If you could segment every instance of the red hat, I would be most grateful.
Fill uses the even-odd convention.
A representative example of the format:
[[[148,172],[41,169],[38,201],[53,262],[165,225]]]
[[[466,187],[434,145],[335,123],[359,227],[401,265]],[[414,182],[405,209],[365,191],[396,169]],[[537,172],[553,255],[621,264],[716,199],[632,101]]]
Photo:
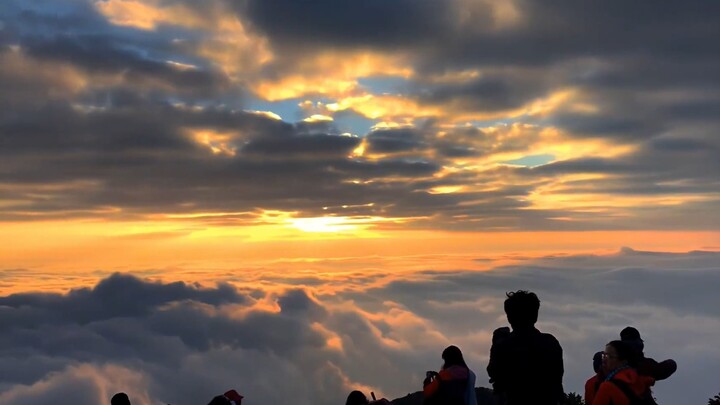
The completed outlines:
[[[224,393],[224,396],[229,400],[230,400],[233,405],[241,405],[241,402],[243,398],[243,396],[239,394],[236,390],[232,389]]]

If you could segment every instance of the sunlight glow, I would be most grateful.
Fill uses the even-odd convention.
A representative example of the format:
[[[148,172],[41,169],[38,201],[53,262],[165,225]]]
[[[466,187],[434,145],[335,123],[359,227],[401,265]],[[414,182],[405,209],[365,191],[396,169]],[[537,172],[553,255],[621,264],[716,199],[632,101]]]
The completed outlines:
[[[351,158],[362,157],[365,153],[367,146],[367,141],[364,137],[359,145],[353,150],[350,156]]]
[[[317,232],[321,233],[334,232],[346,232],[366,228],[377,219],[369,218],[337,217],[327,217],[303,218],[297,218],[289,219],[288,222],[294,227],[302,231],[312,233]]]
[[[214,155],[223,155],[231,157],[236,155],[237,149],[231,142],[235,137],[235,135],[230,133],[221,133],[211,130],[190,130],[191,137],[196,142],[207,147]]]
[[[333,121],[333,117],[325,115],[319,114],[314,114],[309,117],[303,119],[303,122],[313,123],[320,122],[331,122]]]
[[[413,70],[405,63],[404,58],[400,55],[364,51],[358,52],[323,51],[319,53],[310,54],[306,57],[296,62],[291,72],[281,78],[273,80],[261,80],[252,85],[253,91],[262,98],[268,101],[275,101],[303,97],[309,95],[322,95],[337,98],[356,96],[359,88],[358,79],[375,75],[388,75],[409,78],[414,74]]]
[[[463,186],[437,186],[439,187],[434,187],[428,191],[431,194],[445,194],[456,193],[464,190],[466,188]]]

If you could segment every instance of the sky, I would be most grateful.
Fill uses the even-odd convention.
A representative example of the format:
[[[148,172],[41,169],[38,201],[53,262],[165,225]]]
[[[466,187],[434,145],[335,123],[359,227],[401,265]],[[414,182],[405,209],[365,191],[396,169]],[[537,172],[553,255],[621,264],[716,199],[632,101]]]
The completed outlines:
[[[678,373],[655,387],[664,403],[702,403],[720,389],[713,377],[720,373],[720,300],[715,292],[720,274],[720,34],[718,2],[467,0],[203,0],[5,0],[0,3],[0,321],[0,404],[99,404],[121,389],[140,405],[202,403],[231,387],[246,395],[246,403],[340,403],[353,388],[394,398],[419,389],[425,370],[437,368],[443,347],[460,345],[483,386],[492,329],[506,323],[501,305],[507,291],[532,288],[542,299],[540,328],[556,335],[565,349],[566,391],[581,391],[594,353],[629,324],[641,329],[649,356],[678,360]]]

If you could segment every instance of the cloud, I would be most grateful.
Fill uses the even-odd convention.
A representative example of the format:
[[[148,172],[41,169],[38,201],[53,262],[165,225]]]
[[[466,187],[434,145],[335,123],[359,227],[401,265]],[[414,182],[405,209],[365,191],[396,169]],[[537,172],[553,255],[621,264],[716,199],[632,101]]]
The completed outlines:
[[[208,401],[214,395],[236,387],[250,402],[338,403],[352,389],[359,386],[394,398],[419,389],[423,370],[436,367],[442,347],[458,343],[478,375],[478,385],[488,385],[484,376],[492,329],[506,323],[501,307],[505,292],[523,288],[537,292],[542,302],[539,327],[556,335],[565,349],[565,390],[580,391],[585,378],[591,374],[591,355],[628,325],[638,326],[646,342],[646,354],[659,359],[670,357],[679,362],[678,374],[656,385],[657,397],[670,403],[688,399],[698,403],[716,392],[712,371],[720,365],[720,352],[714,349],[720,317],[713,287],[718,284],[717,252],[662,253],[636,251],[626,247],[614,255],[555,255],[536,258],[515,258],[515,264],[501,265],[502,256],[486,262],[489,271],[422,271],[384,276],[368,287],[366,278],[338,278],[319,276],[322,282],[272,278],[251,281],[238,272],[231,277],[237,288],[224,284],[209,288],[193,284],[153,282],[119,274],[100,280],[96,286],[58,294],[23,293],[0,297],[0,318],[5,332],[0,340],[5,349],[0,357],[0,369],[8,370],[0,381],[0,399],[9,404],[37,403],[53,396],[58,404],[95,404],[122,390],[140,404]],[[268,384],[268,376],[288,382],[280,385]]]
[[[50,373],[44,378],[30,385],[19,385],[0,393],[0,398],[4,404],[13,405],[26,405],[52,402],[53,403],[79,404],[102,403],[107,402],[115,392],[128,391],[146,391],[144,376],[129,369],[112,365],[98,366],[87,364],[82,364],[75,366],[70,366],[59,372]],[[132,401],[142,405],[148,405],[154,402],[147,397],[140,393],[134,395]]]
[[[169,214],[244,213],[225,224],[251,225],[254,212],[276,210],[307,218],[329,215],[405,219],[402,226],[476,230],[623,229],[718,229],[707,217],[720,203],[717,191],[717,72],[720,63],[711,46],[713,23],[700,5],[650,7],[609,2],[584,8],[564,1],[546,4],[530,1],[505,2],[456,0],[338,5],[324,1],[301,7],[292,2],[206,2],[202,8],[192,2],[116,1],[49,3],[4,2],[0,8],[1,108],[0,219],[25,221],[61,218],[147,219]],[[295,122],[278,119],[279,100],[309,114]],[[344,136],[349,124],[360,119],[371,130]],[[546,158],[536,165],[526,163],[542,155]],[[388,222],[377,221],[371,227],[390,227]]]
[[[431,39],[433,33],[443,28],[443,21],[448,15],[448,9],[440,2],[433,1],[420,4],[412,1],[401,1],[390,4],[377,0],[373,0],[363,3],[350,3],[342,6],[332,1],[319,1],[305,6],[291,1],[285,1],[273,7],[262,1],[247,1],[241,11],[256,26],[271,37],[282,42],[296,41],[335,46],[362,46],[370,44],[384,44],[389,47],[414,43],[420,39]]]

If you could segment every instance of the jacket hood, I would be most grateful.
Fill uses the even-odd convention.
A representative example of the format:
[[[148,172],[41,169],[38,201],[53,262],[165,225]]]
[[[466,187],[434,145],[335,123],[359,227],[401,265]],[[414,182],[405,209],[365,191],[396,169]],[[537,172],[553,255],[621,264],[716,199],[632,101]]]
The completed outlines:
[[[613,378],[624,382],[638,395],[641,395],[647,391],[652,385],[653,387],[655,381],[652,377],[640,375],[633,368],[630,368],[619,371]]]

